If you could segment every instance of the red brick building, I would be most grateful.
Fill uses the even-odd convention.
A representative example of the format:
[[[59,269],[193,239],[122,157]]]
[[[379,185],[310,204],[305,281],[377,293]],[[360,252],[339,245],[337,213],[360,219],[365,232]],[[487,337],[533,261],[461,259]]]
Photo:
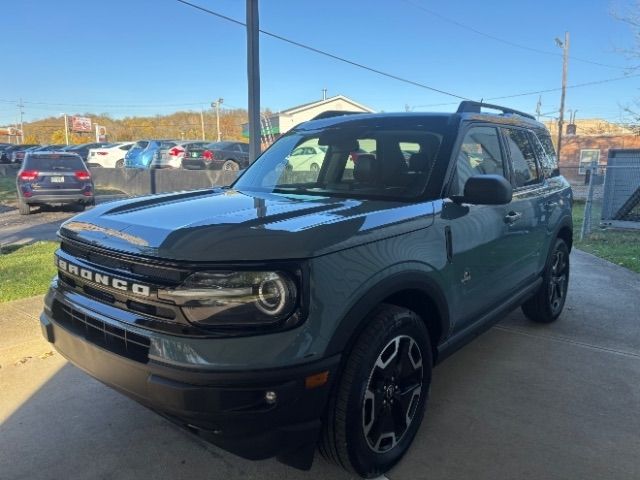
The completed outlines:
[[[594,159],[600,165],[606,165],[610,149],[640,149],[640,135],[629,134],[615,135],[563,135],[561,154],[560,153],[559,164],[562,175],[566,177],[571,183],[578,184],[584,184],[586,170]]]

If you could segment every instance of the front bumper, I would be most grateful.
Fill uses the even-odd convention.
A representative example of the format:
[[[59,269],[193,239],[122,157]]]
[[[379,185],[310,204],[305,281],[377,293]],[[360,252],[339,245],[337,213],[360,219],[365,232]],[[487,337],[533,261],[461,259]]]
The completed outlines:
[[[262,459],[276,456],[282,462],[301,469],[310,468],[321,427],[321,418],[340,359],[338,356],[295,367],[254,371],[218,371],[175,367],[153,359],[134,360],[108,350],[96,340],[96,332],[87,324],[87,332],[72,328],[56,318],[56,310],[45,309],[40,318],[44,337],[69,361],[97,379],[213,443],[235,454],[250,459]],[[329,382],[317,388],[307,388],[305,381],[309,376],[328,371]],[[124,327],[120,322],[106,323],[106,317],[100,317],[106,338],[107,332]],[[274,392],[277,400],[274,404],[267,401],[265,392]]]

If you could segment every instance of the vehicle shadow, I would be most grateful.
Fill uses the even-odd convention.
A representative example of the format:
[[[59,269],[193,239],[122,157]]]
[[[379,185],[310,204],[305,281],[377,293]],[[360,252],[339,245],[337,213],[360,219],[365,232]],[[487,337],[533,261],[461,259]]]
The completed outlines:
[[[148,478],[173,480],[182,478],[191,480],[217,478],[234,479],[261,479],[285,480],[302,479],[345,480],[352,478],[341,470],[317,458],[310,473],[296,470],[272,460],[255,462],[242,459],[211,445],[91,378],[67,362],[27,399],[0,427],[0,463],[5,478],[63,478],[67,479],[116,478],[120,480]]]

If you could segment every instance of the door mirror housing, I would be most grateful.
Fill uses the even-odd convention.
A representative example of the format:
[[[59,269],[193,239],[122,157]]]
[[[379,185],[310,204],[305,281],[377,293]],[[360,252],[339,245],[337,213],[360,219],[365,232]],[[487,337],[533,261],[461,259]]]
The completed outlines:
[[[512,185],[503,176],[492,174],[484,174],[470,177],[466,182],[464,186],[464,195],[451,197],[453,201],[460,204],[463,203],[483,205],[499,205],[508,204],[512,199]]]

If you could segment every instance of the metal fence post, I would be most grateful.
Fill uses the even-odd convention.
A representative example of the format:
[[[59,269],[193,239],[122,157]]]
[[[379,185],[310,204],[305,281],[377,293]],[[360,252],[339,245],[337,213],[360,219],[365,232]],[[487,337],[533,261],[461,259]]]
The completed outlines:
[[[591,224],[592,208],[595,182],[594,178],[597,174],[597,170],[598,166],[596,161],[592,161],[589,168],[589,178],[588,191],[587,198],[584,211],[584,216],[581,230],[580,235],[580,241],[582,241],[585,236],[590,234],[591,230]]]

